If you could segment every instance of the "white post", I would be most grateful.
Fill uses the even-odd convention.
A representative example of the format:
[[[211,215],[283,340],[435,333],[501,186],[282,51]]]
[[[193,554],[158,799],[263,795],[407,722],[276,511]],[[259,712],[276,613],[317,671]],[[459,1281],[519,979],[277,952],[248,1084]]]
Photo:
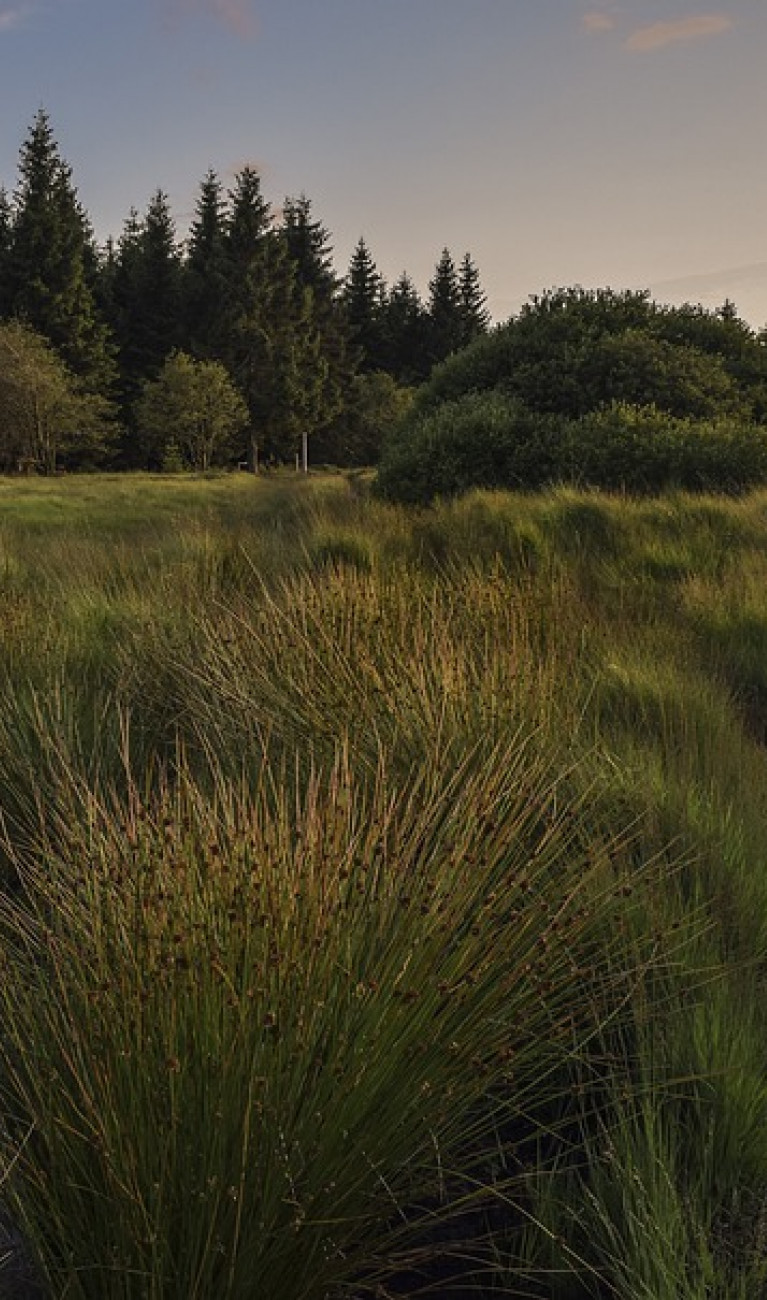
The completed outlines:
[[[303,473],[308,474],[308,434],[305,430],[302,434],[302,467]]]

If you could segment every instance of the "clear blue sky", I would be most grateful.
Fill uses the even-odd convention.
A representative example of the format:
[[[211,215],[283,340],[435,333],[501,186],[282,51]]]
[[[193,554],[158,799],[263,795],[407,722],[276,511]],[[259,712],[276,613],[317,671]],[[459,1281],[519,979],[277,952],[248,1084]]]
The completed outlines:
[[[0,0],[0,182],[15,187],[18,147],[38,107],[44,106],[100,238],[119,233],[131,204],[142,210],[156,187],[167,189],[183,233],[205,170],[213,165],[227,183],[246,160],[260,167],[265,194],[275,206],[303,190],[332,234],[337,270],[344,273],[355,241],[364,234],[381,271],[390,282],[406,268],[423,292],[442,248],[475,256],[496,319],[505,319],[528,295],[554,285],[649,287],[658,298],[719,304],[728,295],[753,325],[767,324],[767,0],[398,0]]]

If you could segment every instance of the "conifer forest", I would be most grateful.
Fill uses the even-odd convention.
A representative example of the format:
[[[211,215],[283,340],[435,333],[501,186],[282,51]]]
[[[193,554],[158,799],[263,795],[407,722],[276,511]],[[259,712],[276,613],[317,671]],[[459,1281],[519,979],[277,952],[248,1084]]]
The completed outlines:
[[[131,210],[118,237],[99,247],[46,113],[40,110],[20,148],[17,189],[0,191],[0,320],[14,323],[0,337],[6,379],[19,381],[0,406],[0,467],[156,469],[175,461],[196,466],[292,461],[303,432],[311,433],[313,460],[361,465],[377,458],[377,422],[391,423],[406,403],[409,387],[424,379],[434,364],[488,329],[489,320],[478,270],[467,252],[457,264],[446,248],[440,256],[424,303],[406,272],[391,286],[386,286],[362,237],[342,279],[333,266],[331,239],[306,196],[286,199],[277,215],[264,196],[258,171],[245,165],[228,192],[212,169],[202,180],[188,237],[181,241],[166,194],[157,190],[143,213]],[[148,386],[160,380],[159,396],[172,407],[179,390],[178,373],[163,374],[163,366],[173,355],[187,358],[186,378],[199,374],[202,388],[232,386],[244,405],[233,417],[209,421],[207,456],[155,421],[141,418],[141,401]],[[17,417],[33,373],[45,427]]]

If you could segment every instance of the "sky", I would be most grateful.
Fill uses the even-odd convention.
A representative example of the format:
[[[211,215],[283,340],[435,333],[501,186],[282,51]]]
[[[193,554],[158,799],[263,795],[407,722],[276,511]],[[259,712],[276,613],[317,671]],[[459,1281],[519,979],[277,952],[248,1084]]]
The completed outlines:
[[[228,186],[245,162],[258,166],[265,195],[278,211],[285,197],[305,193],[331,237],[337,273],[345,274],[355,243],[363,236],[381,273],[390,284],[406,269],[423,295],[443,247],[458,261],[469,251],[478,267],[494,319],[504,321],[531,295],[562,285],[649,290],[659,302],[693,301],[713,309],[728,297],[755,329],[767,325],[767,75],[767,3],[763,0],[308,0],[0,0],[0,185],[16,188],[18,150],[39,107],[44,107],[100,241],[118,235],[132,205],[142,212],[158,187],[168,192],[181,235],[187,228],[204,174],[212,166]]]

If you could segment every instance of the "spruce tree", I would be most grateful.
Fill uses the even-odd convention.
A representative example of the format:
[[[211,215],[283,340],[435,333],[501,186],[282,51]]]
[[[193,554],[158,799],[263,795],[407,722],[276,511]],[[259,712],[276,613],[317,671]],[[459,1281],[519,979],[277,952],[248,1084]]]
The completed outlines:
[[[107,242],[99,285],[99,296],[106,316],[117,342],[121,377],[125,388],[128,376],[139,370],[138,361],[134,362],[132,343],[135,332],[133,321],[137,312],[138,282],[137,266],[139,255],[142,224],[137,210],[132,207],[116,244],[111,240]]]
[[[107,394],[114,379],[114,363],[107,329],[97,310],[90,272],[93,268],[89,226],[77,198],[69,167],[62,161],[46,112],[40,110],[20,151],[18,188],[15,197],[11,234],[7,260],[7,311],[49,339],[65,362],[90,390]]]
[[[384,369],[400,383],[413,384],[425,380],[430,368],[430,362],[427,353],[427,334],[428,316],[415,286],[409,275],[403,272],[386,297],[382,320]]]
[[[236,176],[234,186],[229,195],[229,218],[227,224],[225,243],[226,256],[230,276],[239,272],[247,278],[252,272],[263,250],[263,242],[267,234],[272,228],[272,215],[269,203],[263,196],[260,175],[254,167],[247,165]]]
[[[208,359],[216,357],[222,345],[223,312],[227,286],[226,261],[226,203],[222,185],[216,173],[211,168],[202,181],[189,237],[183,275],[183,344],[195,358]]]
[[[298,199],[286,198],[283,207],[282,232],[291,258],[295,264],[299,283],[312,289],[316,299],[331,299],[335,294],[338,284],[333,265],[329,231],[312,215],[311,200],[303,193]]]
[[[181,261],[173,219],[165,192],[157,191],[150,201],[143,219],[134,208],[126,220],[116,247],[110,250],[102,270],[102,293],[118,347],[121,404],[125,434],[121,463],[131,468],[147,464],[147,450],[137,441],[133,409],[144,382],[157,375],[165,359],[177,345],[181,329]]]
[[[429,336],[428,355],[432,365],[440,362],[462,346],[464,323],[460,284],[454,262],[449,250],[444,248],[429,284],[428,314],[429,318]]]
[[[276,376],[270,365],[272,338],[276,323],[272,318],[274,286],[269,285],[269,241],[273,240],[271,210],[262,193],[260,175],[254,167],[246,166],[237,175],[228,196],[229,213],[224,234],[222,271],[224,284],[222,303],[220,357],[248,403],[250,418],[248,454],[256,467],[260,455],[265,454],[269,408],[275,404],[274,392]],[[287,268],[287,256],[283,248],[282,260]]]
[[[481,335],[487,333],[490,325],[490,314],[487,308],[487,299],[481,284],[479,272],[468,251],[462,260],[459,272],[459,293],[462,319],[461,346],[465,346]]]
[[[323,460],[338,460],[333,424],[349,401],[357,368],[358,350],[353,343],[351,329],[339,295],[339,282],[334,271],[329,231],[313,216],[310,198],[303,194],[297,199],[286,199],[283,208],[282,234],[295,270],[298,292],[298,317],[306,320],[307,341],[316,336],[312,345],[303,351],[306,361],[313,358],[310,370],[316,382],[318,375],[323,375],[318,394],[320,399],[312,408],[312,417],[308,422],[320,443]]]
[[[138,246],[137,285],[139,300],[139,319],[135,322],[141,334],[144,359],[142,369],[144,377],[152,377],[158,372],[166,358],[176,347],[180,331],[181,303],[181,258],[174,221],[166,193],[160,189],[154,193],[148,205]]]
[[[354,341],[361,351],[360,368],[364,371],[382,369],[384,361],[382,319],[385,296],[385,285],[364,239],[361,237],[354,249],[342,291],[342,298]]]
[[[140,384],[145,380],[156,376],[165,359],[176,346],[180,325],[181,287],[181,265],[174,224],[166,194],[158,190],[150,201],[143,219],[134,208],[127,218],[110,265],[108,294],[114,331],[118,342],[124,399],[127,405],[136,397]]]
[[[259,173],[247,166],[238,174],[230,199],[230,213],[224,245],[226,286],[221,358],[247,401],[251,418],[249,456],[255,468],[261,456],[288,459],[295,450],[298,413],[308,394],[316,388],[315,368],[324,376],[326,369],[318,343],[318,331],[311,312],[313,293],[299,284],[296,267],[281,232],[274,229],[270,207],[262,195]]]

